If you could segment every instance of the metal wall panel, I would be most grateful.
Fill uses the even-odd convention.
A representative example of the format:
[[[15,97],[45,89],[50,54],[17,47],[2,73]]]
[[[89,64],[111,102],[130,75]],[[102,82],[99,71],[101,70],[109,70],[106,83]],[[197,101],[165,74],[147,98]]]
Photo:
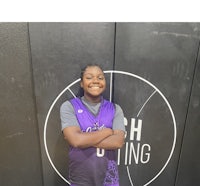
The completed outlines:
[[[45,186],[66,185],[65,180],[60,179],[63,177],[67,180],[68,172],[68,156],[67,158],[68,149],[60,129],[59,109],[63,101],[69,99],[73,95],[68,91],[64,92],[55,103],[51,112],[46,127],[46,131],[44,128],[47,114],[54,101],[64,88],[79,78],[81,67],[89,63],[97,63],[102,65],[104,69],[113,69],[114,39],[114,23],[30,23],[30,35],[32,56],[36,98],[40,133],[41,139],[42,158],[43,164],[44,184]],[[79,83],[77,83],[70,88],[75,95],[78,91]],[[46,133],[47,149],[45,150],[43,139],[43,134],[45,130]],[[51,165],[46,155],[46,151],[50,157]],[[105,94],[109,95],[109,91]]]
[[[19,185],[42,186],[42,176],[40,152],[39,137],[37,121],[36,117],[35,104],[32,85],[32,76],[30,62],[28,36],[28,28],[26,23],[1,23],[0,26],[0,88],[1,86],[0,95],[0,125],[1,123],[0,135],[0,186],[12,186]]]
[[[120,168],[122,185],[131,186],[151,185],[160,186],[167,186],[175,184],[176,175],[186,118],[194,71],[199,42],[199,25],[191,23],[117,23],[116,34],[116,45],[115,70],[129,72],[137,76],[130,76],[126,74],[115,74],[114,95],[115,101],[122,105],[128,123],[127,128],[127,147],[124,148],[124,153],[127,159],[121,160],[122,164]],[[139,123],[139,119],[142,123],[139,133],[137,130],[133,133],[137,137],[140,132],[141,137],[137,140],[130,137],[131,124],[136,124],[134,129],[138,129]],[[177,138],[175,147],[174,145],[174,139]],[[173,119],[174,114],[175,120]]]
[[[200,118],[200,56],[199,54],[198,58],[195,71],[194,78],[191,95],[189,108],[187,116],[186,124],[185,129],[183,140],[183,143],[181,151],[180,161],[178,169],[177,179],[176,186],[195,186],[199,185],[200,181],[200,158],[199,160],[200,154],[200,148],[199,150],[200,142],[200,124],[199,126]]]

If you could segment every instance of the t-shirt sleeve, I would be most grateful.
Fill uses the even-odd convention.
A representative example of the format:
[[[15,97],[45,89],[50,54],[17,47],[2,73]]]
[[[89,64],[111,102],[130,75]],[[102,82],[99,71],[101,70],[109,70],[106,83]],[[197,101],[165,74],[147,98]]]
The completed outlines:
[[[124,115],[123,111],[119,105],[115,104],[115,115],[113,121],[113,130],[121,130],[125,131],[124,119]]]
[[[75,114],[74,109],[72,105],[69,101],[67,101],[63,103],[60,108],[60,112],[61,126],[61,130],[62,130],[67,127],[72,126],[79,126],[79,124]]]

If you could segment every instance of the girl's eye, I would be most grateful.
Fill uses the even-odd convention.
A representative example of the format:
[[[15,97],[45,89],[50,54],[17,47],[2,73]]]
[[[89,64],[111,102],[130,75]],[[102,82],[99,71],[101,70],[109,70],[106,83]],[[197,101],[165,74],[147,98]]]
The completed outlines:
[[[93,78],[91,76],[87,76],[89,77],[87,77],[85,78],[89,80]]]
[[[85,76],[85,79],[90,80],[94,79],[95,78],[99,80],[104,80],[104,76],[96,76],[98,77],[92,76]]]
[[[97,78],[100,80],[104,80],[104,78],[105,77],[101,76]]]

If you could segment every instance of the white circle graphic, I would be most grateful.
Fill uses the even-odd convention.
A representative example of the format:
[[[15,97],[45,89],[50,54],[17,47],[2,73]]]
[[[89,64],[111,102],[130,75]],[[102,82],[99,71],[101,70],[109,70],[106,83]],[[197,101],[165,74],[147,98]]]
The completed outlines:
[[[158,88],[151,83],[145,79],[139,76],[128,72],[113,70],[107,70],[109,71],[104,71],[104,73],[109,73],[111,74],[110,83],[110,99],[111,101],[111,97],[112,93],[111,94],[112,88],[112,79],[113,73],[116,74],[121,74],[133,77],[138,79],[144,82],[149,85],[155,90],[151,95],[146,101],[140,110],[138,114],[138,116],[145,105],[154,94],[157,93],[160,95],[167,105],[171,115],[173,123],[173,128],[174,132],[173,141],[170,153],[167,160],[164,165],[158,173],[149,181],[142,186],[146,186],[153,182],[157,177],[161,174],[168,164],[173,154],[175,148],[177,132],[176,127],[176,123],[174,114],[172,109],[167,99],[166,98]],[[80,78],[79,78],[67,86],[56,98],[53,102],[49,109],[45,120],[44,129],[44,136],[43,136],[45,151],[49,161],[51,165],[55,171],[64,181],[70,185],[70,183],[67,179],[63,177],[59,171],[57,169],[52,161],[50,156],[49,153],[47,145],[46,133],[49,117],[54,106],[58,100],[67,90],[71,92],[71,94],[75,97],[74,93],[71,91],[70,87],[79,82],[80,80]],[[127,172],[131,186],[133,186],[133,183],[130,174],[128,166],[127,167]]]

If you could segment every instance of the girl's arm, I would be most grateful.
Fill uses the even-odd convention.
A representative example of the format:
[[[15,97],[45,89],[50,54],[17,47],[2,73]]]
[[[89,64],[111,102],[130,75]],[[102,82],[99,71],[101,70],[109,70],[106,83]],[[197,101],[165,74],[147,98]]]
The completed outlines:
[[[109,128],[104,128],[101,130],[93,132],[82,132],[78,126],[71,126],[63,129],[64,138],[66,139],[71,146],[78,148],[87,148],[93,146],[94,146],[99,143],[103,140],[113,135],[113,130]]]
[[[98,148],[106,149],[110,150],[113,149],[117,149],[121,148],[124,144],[125,134],[125,132],[121,130],[114,130],[113,133],[113,135],[109,136],[97,144],[95,145],[94,146]]]

